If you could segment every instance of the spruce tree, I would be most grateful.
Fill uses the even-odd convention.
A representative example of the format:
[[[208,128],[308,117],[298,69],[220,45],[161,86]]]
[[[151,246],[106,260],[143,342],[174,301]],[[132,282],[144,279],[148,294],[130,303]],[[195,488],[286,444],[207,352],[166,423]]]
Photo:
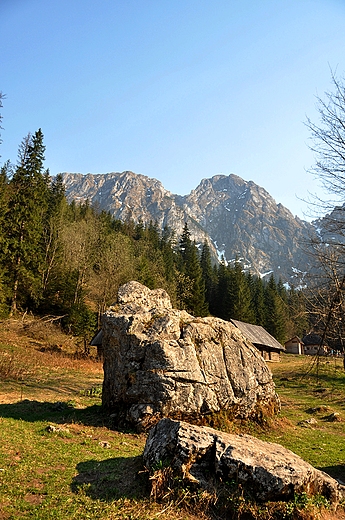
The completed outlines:
[[[63,250],[61,238],[61,234],[67,219],[68,211],[68,204],[65,195],[65,188],[63,182],[62,175],[60,174],[52,179],[46,179],[49,185],[47,211],[43,231],[44,263],[41,276],[42,292],[42,302],[39,310],[48,312],[54,299],[54,295],[59,292],[59,284],[63,283],[61,278],[64,276],[61,268],[63,260]]]
[[[44,225],[48,206],[48,191],[47,178],[43,171],[44,154],[43,135],[40,128],[33,136],[29,134],[23,141],[19,149],[19,163],[10,182],[10,197],[5,225],[8,241],[7,269],[12,288],[11,303],[11,313],[16,312],[19,303],[26,305],[39,302],[41,294],[41,275],[44,263],[44,251],[42,246]]]
[[[230,269],[230,282],[229,293],[231,304],[231,318],[249,323],[253,323],[255,320],[255,314],[252,305],[250,287],[247,279],[243,271],[242,266],[238,260],[236,259],[234,267]]]
[[[268,332],[273,335],[276,339],[282,343],[286,340],[286,323],[287,325],[286,307],[282,298],[278,291],[278,287],[272,274],[265,288],[265,295],[266,317],[265,327]]]
[[[308,315],[306,305],[306,298],[302,290],[295,290],[294,287],[291,287],[287,294],[287,299],[289,318],[287,330],[287,334],[289,338],[293,337],[294,335],[303,336],[306,330],[308,330]]]
[[[198,251],[195,242],[192,242],[187,224],[186,222],[180,239],[179,248],[181,261],[180,264],[180,270],[191,282],[191,290],[183,297],[183,303],[188,311],[197,316],[204,316],[208,314],[208,307],[205,298],[205,285],[203,280]]]
[[[216,273],[212,265],[210,249],[208,243],[205,241],[203,245],[201,254],[200,263],[202,271],[202,277],[204,282],[205,288],[205,295],[211,314],[215,314],[215,302],[216,294],[217,278]]]
[[[8,160],[0,169],[0,316],[6,315],[8,311],[7,303],[6,302],[8,295],[8,287],[6,277],[6,260],[8,252],[8,239],[5,226],[6,216],[8,209],[9,196],[10,192],[9,187],[9,177],[11,174],[11,166]]]
[[[10,191],[9,184],[9,179],[12,173],[12,166],[8,160],[0,169],[0,257],[1,263],[4,259],[3,256],[6,251],[7,247],[6,233],[5,232],[4,226],[8,209]]]
[[[251,277],[249,282],[251,287],[252,301],[255,317],[254,324],[262,326],[265,326],[266,320],[265,296],[264,293],[264,285],[261,277],[254,276]]]
[[[213,309],[216,316],[221,318],[227,320],[231,319],[231,315],[232,309],[231,310],[230,291],[229,289],[230,285],[230,277],[229,270],[225,262],[224,256],[222,257],[217,273],[217,281],[216,296]]]

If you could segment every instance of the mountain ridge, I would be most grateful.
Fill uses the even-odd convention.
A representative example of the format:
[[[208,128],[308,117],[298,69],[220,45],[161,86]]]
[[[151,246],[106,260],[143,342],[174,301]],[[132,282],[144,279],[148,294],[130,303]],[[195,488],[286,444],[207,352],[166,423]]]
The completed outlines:
[[[228,176],[221,174],[202,179],[196,188],[186,195],[178,195],[166,190],[160,180],[129,171],[98,174],[63,173],[62,178],[65,186],[67,199],[82,202],[88,200],[93,205],[110,212],[116,218],[123,220],[132,219],[136,222],[148,223],[155,220],[161,229],[167,226],[175,230],[178,236],[182,233],[183,226],[186,221],[192,237],[199,244],[208,241],[215,256],[222,257],[228,262],[237,258],[254,274],[262,276],[272,273],[278,278],[295,286],[303,284],[303,276],[308,267],[308,258],[302,246],[313,232],[313,225],[292,214],[290,210],[274,200],[267,190],[251,181],[246,181],[233,173]]]

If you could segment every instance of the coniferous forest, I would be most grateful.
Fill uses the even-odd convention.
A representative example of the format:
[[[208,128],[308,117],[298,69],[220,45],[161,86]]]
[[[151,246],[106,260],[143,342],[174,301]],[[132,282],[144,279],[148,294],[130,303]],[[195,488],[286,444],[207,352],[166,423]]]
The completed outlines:
[[[19,312],[31,312],[37,315],[57,317],[64,328],[74,334],[90,338],[100,325],[100,318],[106,307],[116,301],[118,286],[130,280],[136,280],[151,288],[164,288],[168,292],[175,307],[184,309],[196,316],[214,315],[227,320],[231,318],[264,326],[278,341],[282,342],[296,334],[301,335],[307,329],[304,293],[287,287],[272,275],[267,282],[243,270],[240,261],[213,263],[207,242],[200,249],[192,240],[186,223],[181,237],[171,229],[161,230],[155,222],[147,224],[121,221],[113,218],[111,214],[90,206],[87,202],[80,204],[67,202],[61,176],[51,177],[44,165],[45,146],[43,133],[40,129],[33,134],[25,137],[19,147],[17,165],[5,162],[0,171],[0,311],[3,317],[14,315]]]

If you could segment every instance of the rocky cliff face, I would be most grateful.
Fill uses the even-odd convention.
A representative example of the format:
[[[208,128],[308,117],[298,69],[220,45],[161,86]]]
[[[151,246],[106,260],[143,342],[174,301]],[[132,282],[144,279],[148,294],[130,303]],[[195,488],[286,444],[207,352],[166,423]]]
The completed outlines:
[[[280,275],[283,280],[299,285],[308,266],[308,260],[303,247],[313,229],[310,224],[295,217],[282,204],[277,204],[267,191],[251,181],[247,182],[235,175],[226,176],[218,175],[201,181],[198,187],[186,196],[175,195],[165,189],[158,180],[129,172],[92,175],[64,173],[63,177],[66,188],[66,193],[69,200],[83,201],[87,199],[101,208],[109,211],[118,219],[125,220],[129,218],[146,223],[155,220],[162,228],[166,225],[174,229],[178,235],[182,233],[183,226],[186,221],[193,237],[199,243],[208,240],[215,255],[223,256],[228,262],[237,258],[255,274],[264,275],[273,272],[277,279]]]

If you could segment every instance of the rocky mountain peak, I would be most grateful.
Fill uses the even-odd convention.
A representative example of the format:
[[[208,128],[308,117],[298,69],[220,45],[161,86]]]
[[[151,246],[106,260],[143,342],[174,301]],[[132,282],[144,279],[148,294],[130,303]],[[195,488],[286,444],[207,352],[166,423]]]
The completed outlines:
[[[307,239],[312,229],[311,224],[294,217],[290,211],[281,204],[277,204],[267,191],[252,181],[246,181],[234,174],[228,176],[221,174],[203,180],[186,196],[175,195],[165,189],[159,180],[125,170],[121,173],[93,174],[64,173],[63,178],[69,200],[83,201],[88,200],[100,208],[109,211],[120,220],[132,219],[137,222],[157,222],[160,227],[167,226],[174,229],[179,236],[186,221],[193,238],[199,243],[208,241],[215,256],[224,257],[228,262],[237,258],[255,274],[263,276],[271,273],[287,282],[299,285],[304,272],[307,268],[307,259],[301,246]]]

